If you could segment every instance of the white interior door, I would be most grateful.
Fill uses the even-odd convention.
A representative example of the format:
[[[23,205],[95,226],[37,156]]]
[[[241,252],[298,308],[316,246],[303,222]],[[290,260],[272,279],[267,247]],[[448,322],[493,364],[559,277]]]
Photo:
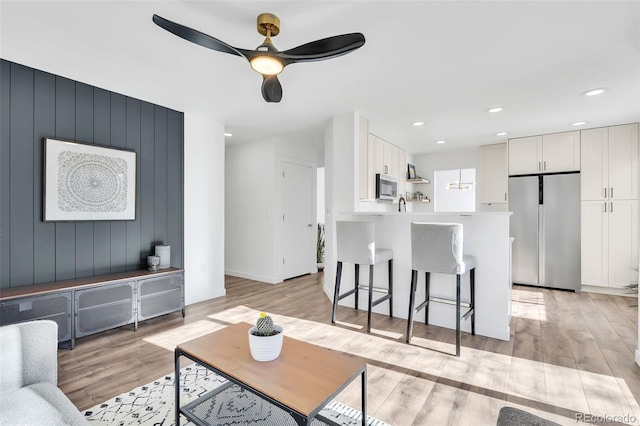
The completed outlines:
[[[283,195],[283,279],[286,279],[314,272],[316,268],[316,238],[314,200],[315,194],[313,183],[313,168],[308,166],[286,162],[283,162],[283,183],[282,187]]]

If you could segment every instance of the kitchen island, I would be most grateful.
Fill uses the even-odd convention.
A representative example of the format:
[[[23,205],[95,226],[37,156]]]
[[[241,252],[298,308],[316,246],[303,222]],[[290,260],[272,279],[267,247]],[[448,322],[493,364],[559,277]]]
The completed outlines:
[[[376,247],[392,249],[394,254],[393,263],[393,316],[407,319],[408,313],[411,271],[411,222],[459,223],[463,225],[464,254],[475,256],[477,263],[475,276],[476,296],[476,334],[503,340],[509,340],[510,332],[511,290],[511,242],[509,234],[509,221],[511,212],[437,213],[420,212],[382,212],[378,213],[344,213],[336,215],[336,221],[370,221],[375,223],[376,235]],[[430,306],[430,324],[455,329],[455,306],[433,302]],[[455,299],[455,275],[431,274],[431,296]],[[341,287],[343,293],[354,286],[354,264],[344,263]],[[374,287],[387,287],[387,264],[383,262],[375,266]],[[425,298],[425,274],[420,272],[416,294],[416,306]],[[325,278],[325,282],[335,282],[335,259],[327,257],[327,273],[334,274]],[[468,301],[469,289],[469,274],[462,275],[462,301]],[[360,284],[368,284],[368,268],[360,267]],[[360,291],[359,307],[366,309],[368,292]],[[374,307],[374,312],[388,315],[388,302]],[[340,301],[340,305],[353,307],[353,295]],[[461,322],[462,331],[470,332],[470,320]],[[417,322],[424,322],[424,309],[413,318]],[[329,290],[325,284],[325,290],[333,291],[333,284]]]

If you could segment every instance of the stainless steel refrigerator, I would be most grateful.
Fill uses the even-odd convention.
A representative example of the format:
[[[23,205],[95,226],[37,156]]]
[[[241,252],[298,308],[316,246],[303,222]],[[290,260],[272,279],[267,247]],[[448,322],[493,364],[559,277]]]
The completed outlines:
[[[513,212],[510,223],[511,236],[514,237],[512,257],[512,279],[513,283],[573,290],[581,290],[580,247],[580,173],[566,174],[513,177],[509,177],[509,209]]]

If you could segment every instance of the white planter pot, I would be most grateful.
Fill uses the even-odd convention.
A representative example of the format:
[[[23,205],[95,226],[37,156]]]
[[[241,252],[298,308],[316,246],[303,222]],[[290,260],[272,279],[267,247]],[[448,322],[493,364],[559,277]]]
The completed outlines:
[[[257,336],[252,333],[257,329],[254,325],[248,332],[250,352],[254,360],[262,362],[271,361],[277,358],[281,352],[284,336],[282,327],[274,324],[274,330],[279,331],[278,334],[271,336]]]

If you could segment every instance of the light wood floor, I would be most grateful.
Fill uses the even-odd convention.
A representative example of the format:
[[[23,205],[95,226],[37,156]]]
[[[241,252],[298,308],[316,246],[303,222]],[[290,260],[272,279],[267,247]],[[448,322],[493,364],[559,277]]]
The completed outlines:
[[[637,424],[640,419],[640,368],[633,362],[638,332],[636,298],[558,291],[514,285],[512,300],[511,338],[508,342],[464,334],[461,358],[449,355],[456,349],[454,331],[416,322],[411,346],[404,342],[405,320],[374,314],[371,334],[365,333],[366,312],[340,307],[337,326],[330,323],[331,303],[323,293],[321,272],[274,285],[231,277],[226,278],[227,296],[186,307],[186,318],[177,313],[142,322],[137,333],[129,326],[78,339],[75,350],[59,350],[59,385],[80,410],[85,409],[171,372],[175,345],[239,321],[253,322],[259,310],[269,311],[277,322],[284,325],[288,336],[359,356],[368,363],[368,414],[397,426],[431,424],[494,425],[500,408],[508,404],[563,424],[575,424],[575,413],[614,416],[621,423]],[[345,390],[337,399],[354,407],[360,405],[360,389],[357,383]]]

